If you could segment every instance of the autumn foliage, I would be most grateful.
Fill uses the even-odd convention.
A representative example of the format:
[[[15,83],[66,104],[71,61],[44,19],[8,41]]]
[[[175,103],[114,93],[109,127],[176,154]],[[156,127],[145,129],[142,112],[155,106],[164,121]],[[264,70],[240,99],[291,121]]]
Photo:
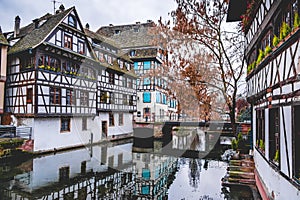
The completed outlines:
[[[231,123],[235,125],[236,111],[236,99],[243,74],[244,58],[244,53],[243,38],[232,24],[226,24],[225,20],[228,4],[227,0],[214,0],[208,1],[202,0],[198,1],[182,0],[176,0],[177,6],[176,10],[170,12],[173,20],[167,21],[160,20],[159,25],[156,30],[156,35],[161,34],[154,43],[164,49],[169,53],[169,62],[164,64],[160,72],[168,77],[170,89],[174,91],[179,99],[181,112],[206,120],[213,119],[218,119],[225,114],[229,115]]]

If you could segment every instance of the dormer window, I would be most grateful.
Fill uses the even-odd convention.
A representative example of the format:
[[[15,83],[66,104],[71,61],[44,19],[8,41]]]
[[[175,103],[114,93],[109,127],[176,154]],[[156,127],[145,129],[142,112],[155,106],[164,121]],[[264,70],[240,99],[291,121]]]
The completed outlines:
[[[76,28],[76,26],[77,26],[75,17],[71,15],[69,15],[68,20],[68,24],[71,26]]]
[[[70,36],[66,34],[64,36],[64,47],[67,48],[72,49],[72,42],[73,44],[72,40],[72,36]]]
[[[130,52],[130,56],[135,56],[136,55],[136,51],[135,50],[131,50]]]
[[[78,41],[78,53],[84,55],[85,53],[85,49],[84,42],[80,41]]]

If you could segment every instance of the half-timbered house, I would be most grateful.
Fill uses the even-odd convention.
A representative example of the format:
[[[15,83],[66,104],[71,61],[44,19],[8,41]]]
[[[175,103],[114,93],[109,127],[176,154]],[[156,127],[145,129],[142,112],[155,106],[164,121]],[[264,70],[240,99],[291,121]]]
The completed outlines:
[[[242,19],[242,27],[244,32],[247,45],[246,52],[246,58],[248,66],[247,73],[247,92],[248,100],[252,106],[252,126],[254,146],[254,156],[256,168],[256,177],[257,185],[263,197],[273,199],[299,199],[300,179],[300,156],[299,152],[300,142],[300,128],[299,124],[300,114],[300,86],[299,77],[300,67],[299,26],[300,22],[299,17],[299,0],[253,0],[245,1],[231,0],[229,6],[228,21],[236,21]]]
[[[106,36],[114,40],[131,59],[134,63],[134,70],[138,78],[136,82],[137,90],[137,111],[135,115],[135,121],[158,121],[173,120],[177,119],[177,101],[175,97],[167,88],[167,80],[164,76],[153,73],[158,68],[166,61],[167,57],[163,52],[163,51],[160,47],[153,45],[154,40],[154,36],[150,31],[156,26],[154,22],[149,20],[145,23],[138,22],[134,24],[120,25],[115,26],[111,24],[107,26],[100,27],[97,32]]]
[[[5,91],[6,73],[7,52],[8,46],[8,42],[2,33],[1,28],[0,26],[0,117],[3,115],[4,111],[4,107]],[[0,125],[1,123],[1,117],[0,119]]]
[[[133,122],[133,114],[136,110],[136,81],[137,77],[133,70],[133,63],[127,55],[123,53],[114,41],[90,30],[86,27],[85,31],[90,40],[90,42],[100,65],[98,71],[97,102],[97,112],[100,117],[103,137],[108,138],[113,138],[121,136],[125,134],[131,134],[133,131],[132,120]]]
[[[75,7],[66,9],[62,6],[55,14],[48,14],[36,19],[30,25],[20,28],[20,16],[15,18],[15,31],[6,34],[11,46],[8,51],[6,101],[6,112],[11,113],[17,121],[15,125],[32,127],[30,135],[33,145],[33,152],[49,151],[78,146],[99,142],[103,139],[109,139],[120,135],[132,133],[132,114],[136,108],[135,77],[131,70],[133,64],[128,57],[118,55],[118,48],[109,43],[101,43],[97,35],[90,35],[86,32],[81,23]],[[101,54],[106,61],[100,59]]]

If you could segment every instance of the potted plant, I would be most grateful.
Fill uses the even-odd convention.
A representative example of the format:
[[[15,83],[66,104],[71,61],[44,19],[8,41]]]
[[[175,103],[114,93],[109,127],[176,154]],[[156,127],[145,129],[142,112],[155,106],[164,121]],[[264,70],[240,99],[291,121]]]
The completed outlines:
[[[293,30],[297,29],[300,25],[300,18],[298,12],[295,12],[294,15]]]
[[[264,153],[265,149],[265,145],[263,140],[261,138],[259,142],[259,147],[262,152]]]
[[[272,50],[270,46],[268,44],[265,49],[264,55],[267,56],[270,52],[271,54]]]
[[[274,162],[278,165],[279,161],[279,151],[277,148],[273,161]]]
[[[279,39],[275,34],[272,41],[273,47],[275,47],[279,44],[280,40]]]
[[[285,22],[283,22],[281,27],[280,30],[280,38],[279,36],[280,40],[283,40],[291,31],[291,29],[289,25]]]
[[[259,49],[259,53],[258,57],[256,61],[256,65],[258,66],[263,59],[265,57],[264,52],[263,50]]]
[[[235,139],[233,139],[231,143],[231,145],[232,149],[236,151],[238,146],[238,141]]]

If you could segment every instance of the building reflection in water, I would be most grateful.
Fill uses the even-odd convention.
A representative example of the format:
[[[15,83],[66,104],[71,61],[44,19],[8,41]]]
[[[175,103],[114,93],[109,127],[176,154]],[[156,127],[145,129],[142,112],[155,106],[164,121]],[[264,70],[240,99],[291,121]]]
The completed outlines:
[[[60,153],[53,155],[45,155],[34,159],[22,164],[19,168],[23,170],[23,173],[18,174],[11,178],[12,180],[8,181],[5,188],[1,188],[1,199],[109,199],[124,198],[132,196],[132,192],[134,191],[135,167],[132,162],[132,142],[128,141],[123,143],[94,146],[88,149],[84,148]],[[92,157],[91,150],[93,151]]]
[[[163,142],[159,141],[155,141],[148,149],[133,146],[133,140],[125,140],[117,142],[102,144],[84,148],[61,152],[56,154],[42,155],[23,163],[0,164],[0,199],[22,199],[26,200],[33,199],[62,200],[75,199],[79,200],[84,199],[170,199],[186,198],[191,199],[207,196],[212,197],[217,193],[217,197],[221,197],[221,188],[220,181],[226,172],[227,164],[223,162],[204,159],[192,158],[178,158],[183,156],[164,154]],[[173,134],[173,138],[170,144],[171,148],[184,150],[189,149],[195,151],[206,151],[216,144],[212,137],[196,129],[187,130],[188,135],[183,133]],[[213,163],[217,164],[214,169]]]
[[[135,198],[140,199],[166,199],[168,194],[167,193],[168,189],[170,185],[174,180],[177,167],[177,159],[173,157],[167,156],[151,153],[141,153],[137,152],[133,154],[133,161],[135,165],[136,172],[135,187]]]

